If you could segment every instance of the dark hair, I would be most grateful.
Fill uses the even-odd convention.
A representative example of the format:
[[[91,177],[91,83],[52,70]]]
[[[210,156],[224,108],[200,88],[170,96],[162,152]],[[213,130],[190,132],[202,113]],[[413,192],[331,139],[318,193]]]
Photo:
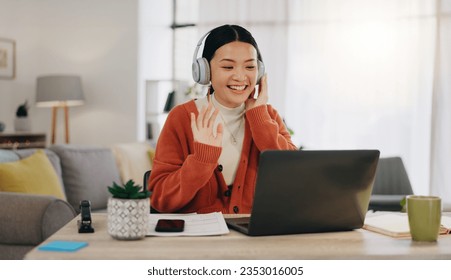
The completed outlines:
[[[236,41],[244,42],[251,44],[255,48],[257,52],[257,56],[258,60],[263,61],[257,44],[251,33],[243,27],[236,25],[222,25],[211,30],[205,40],[203,52],[202,57],[206,58],[209,63],[214,55],[217,49],[228,43]]]
[[[255,48],[257,52],[257,59],[263,62],[262,57],[257,44],[251,33],[243,27],[236,25],[230,25],[226,24],[215,28],[209,33],[205,40],[202,56],[210,63],[215,54],[216,50],[225,45],[232,42],[237,41],[251,44]],[[211,94],[214,90],[211,85]]]

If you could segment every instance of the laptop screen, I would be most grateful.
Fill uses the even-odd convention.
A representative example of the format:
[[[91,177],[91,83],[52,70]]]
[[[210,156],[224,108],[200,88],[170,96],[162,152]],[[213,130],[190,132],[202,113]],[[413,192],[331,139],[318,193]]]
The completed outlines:
[[[376,150],[324,150],[322,151],[265,151],[261,153],[260,158],[253,207],[249,227],[249,235],[284,234],[293,233],[349,230],[362,227],[369,202],[380,152]]]

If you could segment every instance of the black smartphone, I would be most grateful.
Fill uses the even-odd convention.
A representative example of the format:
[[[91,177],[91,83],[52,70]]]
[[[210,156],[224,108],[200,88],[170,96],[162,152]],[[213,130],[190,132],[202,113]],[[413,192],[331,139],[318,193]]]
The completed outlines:
[[[185,229],[184,228],[185,221],[181,219],[159,219],[155,228],[155,231],[160,232],[181,232]]]

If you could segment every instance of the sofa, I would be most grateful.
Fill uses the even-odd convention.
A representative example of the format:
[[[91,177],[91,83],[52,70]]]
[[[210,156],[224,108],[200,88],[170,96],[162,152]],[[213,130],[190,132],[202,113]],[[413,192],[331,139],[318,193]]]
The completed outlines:
[[[147,142],[137,142],[112,145],[108,147],[80,146],[70,145],[54,145],[45,149],[0,150],[0,259],[23,259],[26,253],[41,243],[75,217],[79,212],[79,205],[81,200],[90,200],[92,212],[106,211],[108,199],[110,195],[107,189],[113,182],[124,183],[130,179],[141,185],[145,171],[150,170],[153,157],[153,147]]]

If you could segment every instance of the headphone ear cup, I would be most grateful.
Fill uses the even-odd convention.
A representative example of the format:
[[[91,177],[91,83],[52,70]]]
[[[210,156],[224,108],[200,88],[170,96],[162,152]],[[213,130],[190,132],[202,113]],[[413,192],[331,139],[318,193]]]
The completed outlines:
[[[263,62],[259,60],[257,60],[258,68],[257,84],[259,84],[261,79],[265,73],[265,66]]]
[[[192,74],[193,80],[197,83],[199,82],[200,76],[200,69],[198,61],[196,60],[197,61],[193,61],[192,66]]]
[[[193,79],[198,83],[204,85],[208,85],[210,82],[210,70],[208,60],[202,57],[197,59],[195,63],[193,63]]]

